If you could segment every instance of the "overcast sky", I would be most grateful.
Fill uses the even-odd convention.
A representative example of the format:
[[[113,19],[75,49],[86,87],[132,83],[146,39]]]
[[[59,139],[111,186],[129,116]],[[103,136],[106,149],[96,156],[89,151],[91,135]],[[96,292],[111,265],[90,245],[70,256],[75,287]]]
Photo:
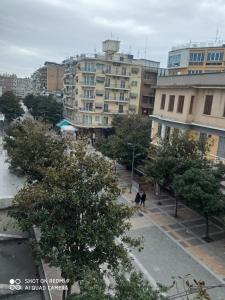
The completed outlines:
[[[111,37],[121,40],[121,51],[133,53],[135,56],[160,61],[162,67],[166,67],[167,54],[172,46],[190,41],[194,42],[215,40],[218,28],[218,39],[225,39],[225,0],[219,0],[90,0],[0,0],[0,72],[15,73],[20,76],[28,76],[36,69],[43,64],[45,60],[60,62],[67,57],[84,52],[92,53],[101,51],[101,41]]]

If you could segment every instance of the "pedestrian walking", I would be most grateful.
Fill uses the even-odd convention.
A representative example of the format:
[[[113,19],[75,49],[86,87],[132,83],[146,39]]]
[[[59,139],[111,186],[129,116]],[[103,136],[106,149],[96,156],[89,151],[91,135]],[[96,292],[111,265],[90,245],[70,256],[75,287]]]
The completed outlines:
[[[141,201],[141,197],[139,191],[136,195],[135,200],[135,204],[138,205],[139,205],[140,201]]]
[[[141,201],[140,206],[146,207],[145,206],[146,194],[143,190],[143,192],[141,196]]]

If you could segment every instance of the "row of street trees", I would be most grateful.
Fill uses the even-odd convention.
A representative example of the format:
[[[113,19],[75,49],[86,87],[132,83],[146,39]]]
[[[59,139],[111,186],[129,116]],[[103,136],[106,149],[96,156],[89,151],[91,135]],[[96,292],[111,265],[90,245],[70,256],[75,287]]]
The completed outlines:
[[[132,162],[132,148],[128,146],[132,144],[135,148],[134,167],[142,163],[141,167],[144,171],[146,181],[152,183],[159,193],[160,187],[167,188],[176,196],[175,209],[175,217],[178,217],[178,200],[184,201],[188,205],[204,215],[206,220],[206,239],[209,240],[209,217],[213,215],[216,216],[220,215],[223,216],[225,211],[225,201],[220,189],[220,182],[224,176],[225,172],[225,166],[221,164],[212,164],[207,159],[207,154],[211,145],[204,140],[197,140],[191,137],[191,133],[187,132],[181,134],[173,133],[169,138],[161,139],[157,146],[150,144],[150,132],[151,124],[148,118],[141,116],[131,115],[127,116],[119,116],[114,118],[113,123],[113,134],[105,139],[99,139],[97,143],[97,148],[104,154],[131,168]]]
[[[27,107],[34,118],[39,118],[45,122],[48,122],[54,125],[62,119],[63,111],[63,105],[56,100],[52,95],[48,96],[35,96],[31,94],[31,95],[26,96],[24,100],[24,103]]]
[[[146,179],[159,186],[168,188],[176,195],[175,216],[176,218],[178,215],[178,200],[184,201],[189,206],[193,208],[206,217],[206,240],[209,240],[209,216],[223,216],[225,211],[225,200],[223,195],[220,190],[220,183],[225,173],[225,166],[221,164],[214,164],[207,160],[207,153],[210,146],[206,141],[193,139],[188,131],[182,134],[172,134],[169,140],[167,139],[161,140],[158,146],[152,145],[149,154],[149,159],[145,166]]]

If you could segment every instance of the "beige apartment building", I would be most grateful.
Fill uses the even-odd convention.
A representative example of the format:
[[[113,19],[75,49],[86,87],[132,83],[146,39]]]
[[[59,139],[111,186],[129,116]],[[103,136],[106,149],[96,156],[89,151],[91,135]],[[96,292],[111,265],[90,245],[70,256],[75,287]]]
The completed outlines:
[[[114,115],[135,114],[142,112],[146,114],[149,112],[142,110],[142,103],[140,103],[140,99],[145,96],[146,98],[146,107],[152,107],[151,97],[153,97],[153,91],[150,90],[152,84],[156,85],[157,70],[159,66],[158,62],[146,60],[135,60],[132,54],[119,53],[120,42],[116,40],[107,40],[103,42],[103,53],[99,54],[82,54],[64,61],[65,72],[64,79],[64,117],[78,128],[95,129],[106,129],[111,127],[111,122]],[[149,75],[153,73],[152,77],[146,78],[147,90],[144,94],[141,91],[142,87],[143,69],[148,70]]]
[[[44,66],[35,71],[31,76],[32,80],[33,91],[35,95],[47,95],[52,94],[57,95],[61,95],[64,85],[63,80],[64,82],[64,65],[53,62],[45,62]]]
[[[199,74],[209,72],[221,72],[225,71],[225,42],[221,41],[215,41],[217,42],[203,43],[205,42],[199,43],[189,43],[174,47],[172,49],[168,54],[168,67],[170,75],[183,74]]]
[[[196,138],[205,139],[211,144],[209,158],[215,160],[225,162],[225,71],[218,73],[206,73],[195,75],[182,75],[159,77],[156,92],[154,111],[150,117],[152,120],[152,137],[153,143],[157,144],[158,139],[168,137],[174,131],[178,132],[181,131],[189,130],[191,135]]]

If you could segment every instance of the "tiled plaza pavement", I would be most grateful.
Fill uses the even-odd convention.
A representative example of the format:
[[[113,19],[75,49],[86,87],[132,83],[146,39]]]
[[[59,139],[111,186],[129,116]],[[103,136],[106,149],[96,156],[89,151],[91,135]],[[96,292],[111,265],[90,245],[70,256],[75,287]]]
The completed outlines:
[[[218,275],[225,279],[225,229],[210,221],[209,224],[209,231],[212,242],[208,243],[204,240],[205,230],[205,219],[197,213],[183,204],[179,202],[178,211],[178,218],[174,218],[175,204],[175,199],[169,195],[163,192],[161,193],[160,200],[156,197],[148,184],[144,183],[142,178],[135,176],[134,180],[140,183],[141,188],[145,191],[147,196],[145,208],[139,208],[142,210],[150,216],[150,217],[160,228],[164,232],[178,243],[189,252],[203,262],[208,267]],[[119,182],[124,191],[123,196],[132,202],[135,197],[136,191],[132,189],[132,193],[129,193],[130,173],[121,167],[118,169],[119,177]]]

